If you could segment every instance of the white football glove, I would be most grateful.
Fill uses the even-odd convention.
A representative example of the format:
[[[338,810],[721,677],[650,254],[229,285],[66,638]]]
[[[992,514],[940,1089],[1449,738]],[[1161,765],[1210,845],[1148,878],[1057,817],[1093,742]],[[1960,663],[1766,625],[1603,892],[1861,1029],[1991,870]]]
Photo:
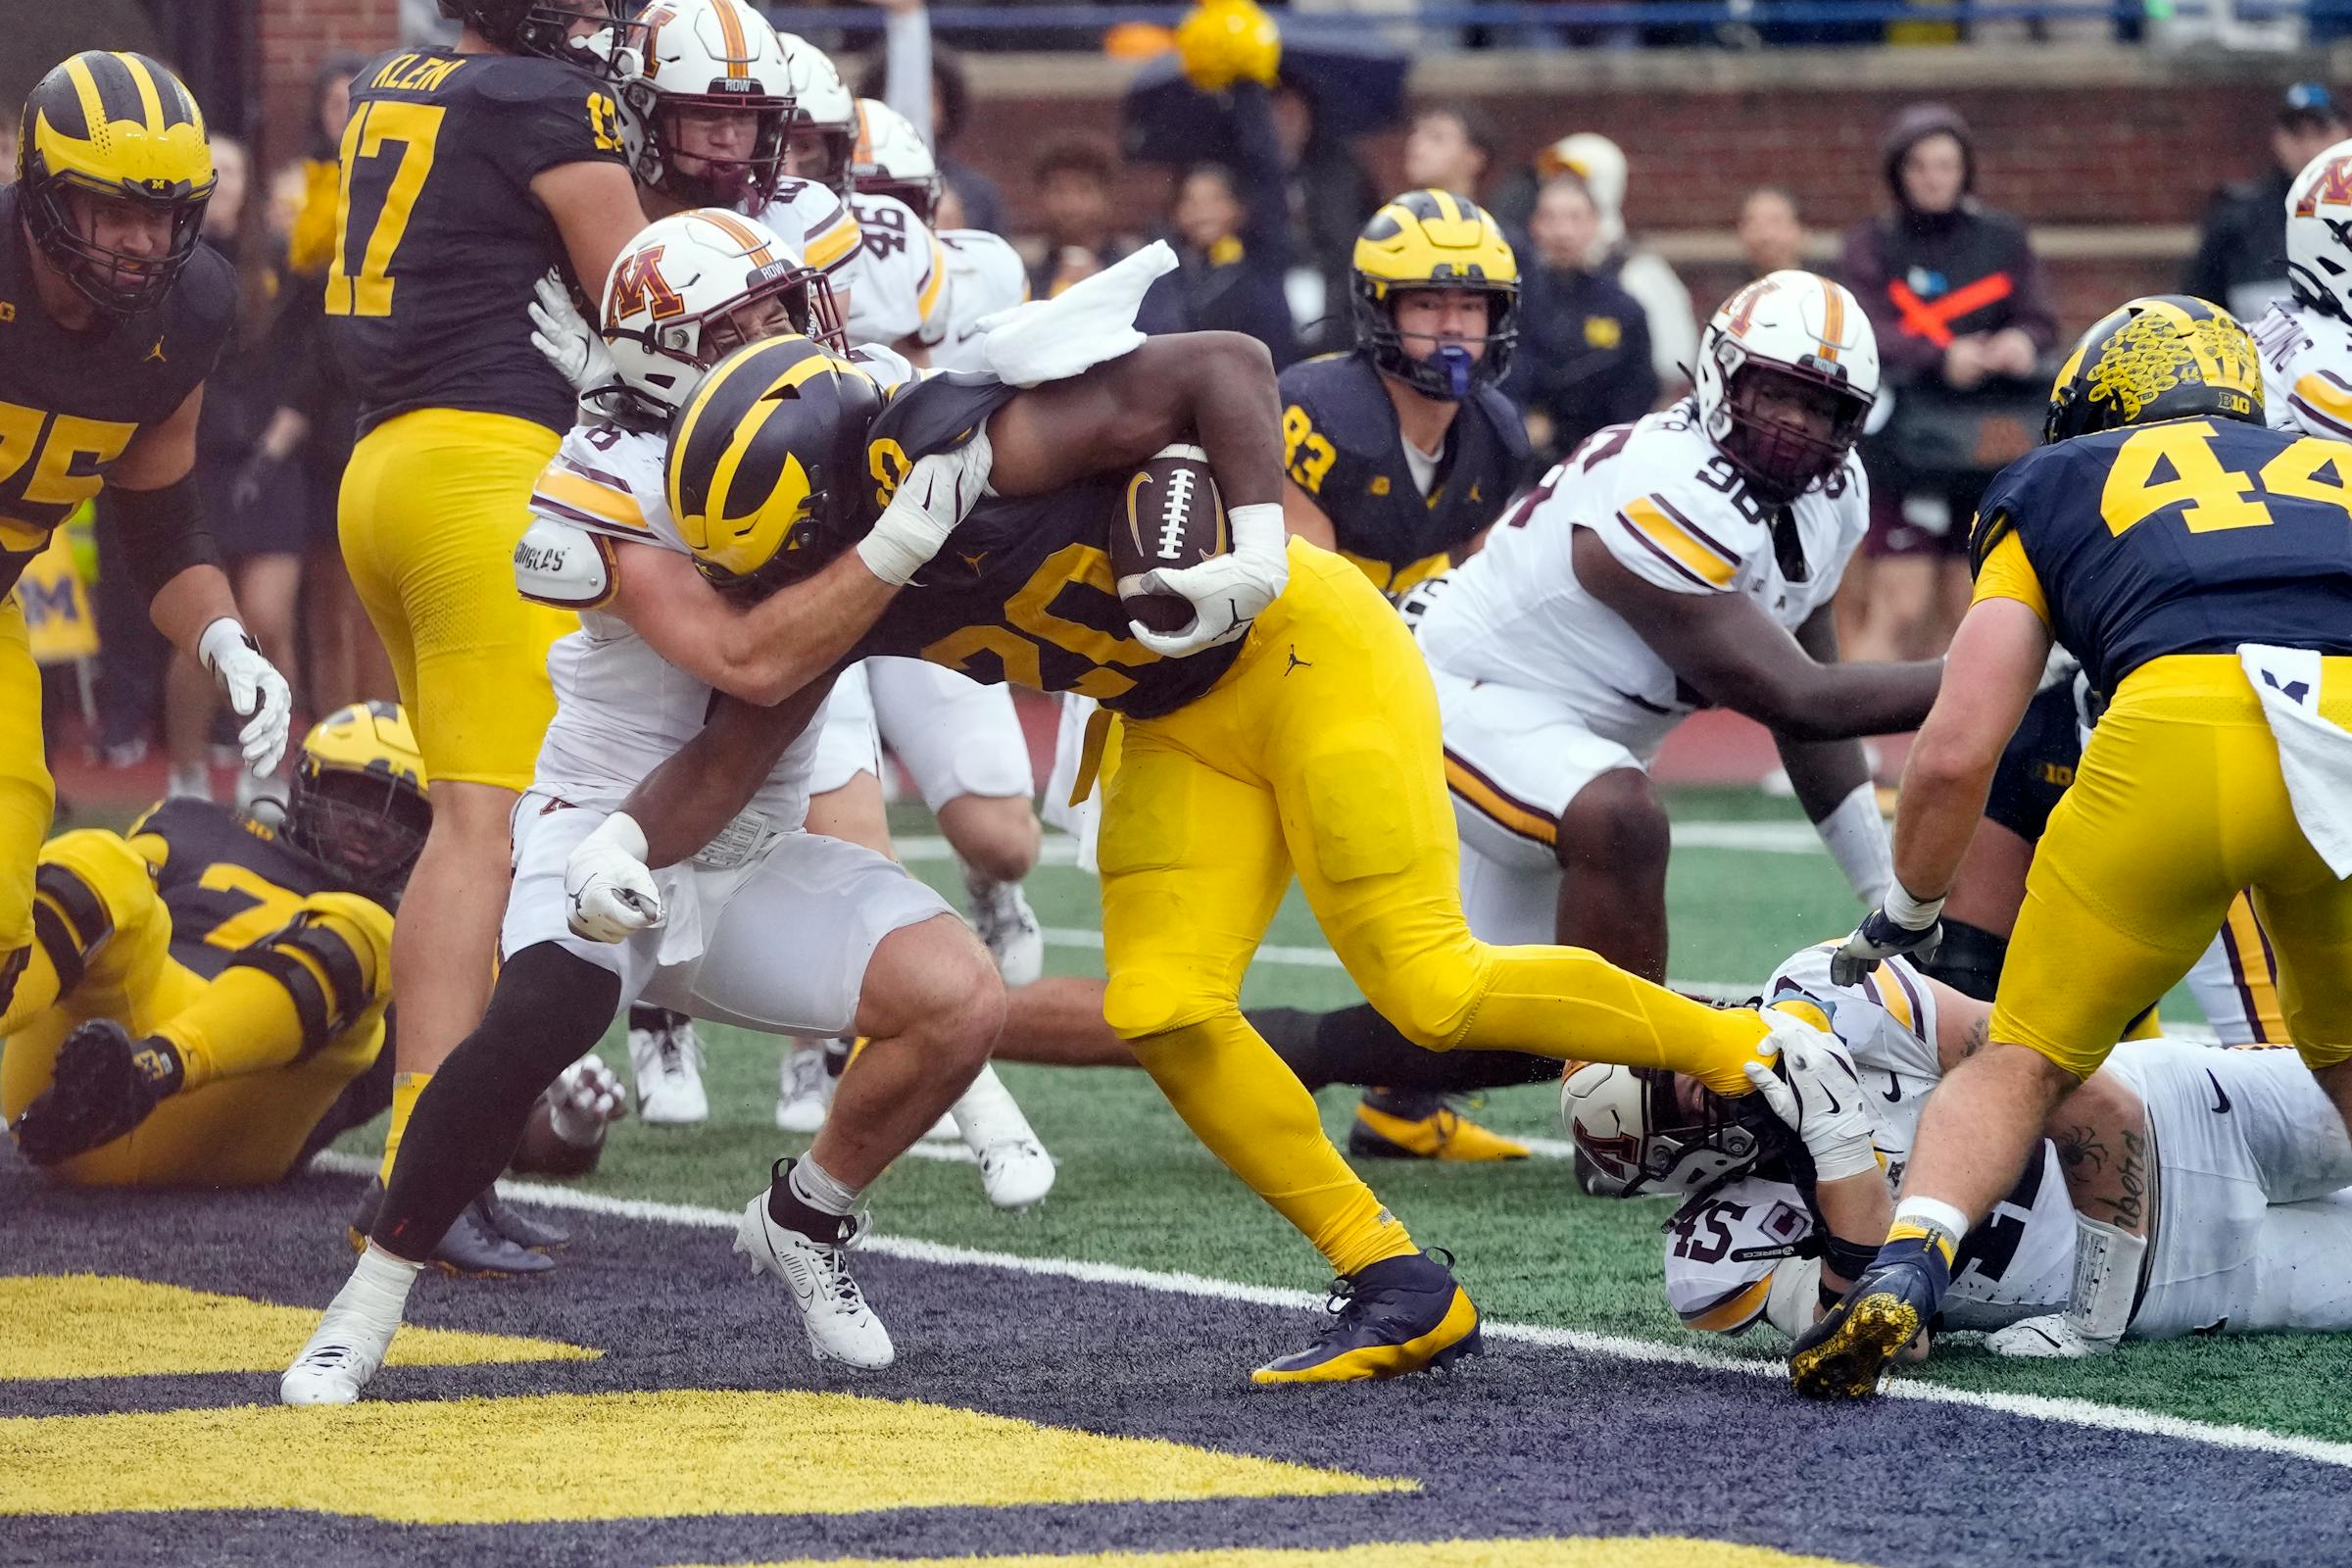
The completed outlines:
[[[557,272],[553,269],[538,281],[529,313],[535,327],[530,341],[581,397],[613,386],[617,377],[610,351],[598,331],[582,317]]]
[[[1228,514],[1234,542],[1233,551],[1184,568],[1157,568],[1142,574],[1136,584],[1143,592],[1175,594],[1190,601],[1196,610],[1192,625],[1179,631],[1162,634],[1130,619],[1132,636],[1164,659],[1181,657],[1242,638],[1254,620],[1287,587],[1287,536],[1278,503],[1234,507]]]
[[[1754,1060],[1745,1064],[1744,1072],[1767,1106],[1799,1137],[1813,1162],[1818,1181],[1832,1181],[1881,1169],[1864,1102],[1865,1090],[1849,1056],[1835,1038],[1793,1017],[1767,1009],[1765,1017],[1773,1023],[1771,1043],[1779,1047],[1778,1068]]]
[[[956,451],[926,456],[911,466],[868,534],[855,548],[875,578],[904,587],[938,552],[983,494],[993,463],[993,450],[985,426]]]
[[[607,1127],[626,1114],[627,1099],[619,1078],[592,1053],[565,1068],[547,1092],[551,1129],[558,1138],[575,1148],[594,1148],[602,1143]]]
[[[641,828],[627,813],[615,811],[588,835],[572,850],[565,866],[566,915],[568,928],[576,935],[595,942],[617,943],[661,924],[664,916],[662,896],[646,864],[647,843]]]
[[[291,695],[287,681],[261,653],[240,621],[223,615],[208,624],[198,638],[199,662],[214,677],[235,715],[246,720],[238,735],[246,770],[257,775],[272,774],[283,758],[290,736]]]

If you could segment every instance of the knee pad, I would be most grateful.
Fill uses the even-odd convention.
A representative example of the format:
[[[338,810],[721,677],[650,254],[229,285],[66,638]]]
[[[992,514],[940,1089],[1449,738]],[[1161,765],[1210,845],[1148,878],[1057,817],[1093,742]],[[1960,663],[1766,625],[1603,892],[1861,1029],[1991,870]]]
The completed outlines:
[[[1914,960],[1918,970],[1974,999],[1988,1003],[1994,1000],[2010,940],[1969,923],[1945,919],[1942,940],[1932,959]]]
[[[35,937],[58,973],[60,995],[69,994],[80,984],[88,961],[115,933],[120,920],[131,919],[135,907],[156,898],[147,863],[118,835],[96,830],[79,830],[62,835],[46,847],[34,877],[33,920]]]
[[[312,907],[313,900],[287,925],[232,955],[223,968],[253,968],[282,986],[294,1006],[303,1034],[297,1060],[309,1058],[357,1021],[376,998],[384,977],[381,949],[371,944],[368,933],[342,909]]]
[[[1390,963],[1381,975],[1364,987],[1369,1002],[1398,1034],[1424,1050],[1446,1051],[1456,1044],[1467,1029],[1493,979],[1493,964],[1448,950],[1415,955]]]
[[[1194,1023],[1222,1011],[1239,1010],[1238,994],[1219,995],[1173,966],[1129,968],[1111,978],[1104,993],[1103,1011],[1105,1023],[1123,1040],[1140,1040]]]

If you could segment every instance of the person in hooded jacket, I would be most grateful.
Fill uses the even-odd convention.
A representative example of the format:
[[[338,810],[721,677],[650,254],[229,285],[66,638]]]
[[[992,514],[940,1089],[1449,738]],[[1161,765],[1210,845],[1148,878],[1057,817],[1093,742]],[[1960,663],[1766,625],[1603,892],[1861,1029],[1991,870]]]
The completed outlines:
[[[1945,105],[1919,104],[1897,116],[1881,146],[1894,210],[1849,230],[1837,272],[1872,317],[1894,415],[1863,451],[1873,478],[1873,514],[1855,629],[1857,659],[1914,659],[1938,656],[1968,600],[1967,536],[1978,497],[1994,472],[2034,444],[2047,379],[2042,363],[2056,346],[2057,320],[2023,222],[1977,203],[1975,146],[1967,123]]]

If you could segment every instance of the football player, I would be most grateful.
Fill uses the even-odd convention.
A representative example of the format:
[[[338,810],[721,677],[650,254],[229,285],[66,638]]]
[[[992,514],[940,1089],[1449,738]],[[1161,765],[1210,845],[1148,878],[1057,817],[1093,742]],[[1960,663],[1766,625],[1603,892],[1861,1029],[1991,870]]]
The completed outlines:
[[[2205,301],[2155,296],[2129,302],[2084,334],[2054,384],[2042,447],[2002,471],[1984,497],[1972,548],[1978,591],[1949,655],[1942,691],[1908,760],[1895,833],[1895,884],[1839,954],[1839,979],[1935,941],[1939,906],[1984,806],[1987,782],[2036,685],[2054,638],[2081,659],[2104,709],[2038,848],[1989,1020],[1989,1045],[1956,1068],[1923,1120],[1894,1217],[1874,1264],[1791,1351],[1792,1382],[1813,1396],[1866,1397],[1895,1354],[1940,1307],[1960,1242],[2028,1163],[2050,1108],[2098,1068],[2128,1021],[2185,973],[2245,886],[2278,952],[2287,1033],[2339,1110],[2352,1106],[2351,959],[2342,943],[2352,920],[2343,782],[2352,770],[2352,536],[2344,501],[2352,445],[2264,427],[2261,358],[2242,325]],[[2143,1228],[2110,1224],[2094,1266],[2130,1278],[2148,1252]],[[2340,1123],[2306,1136],[2343,1139]]]
[[[1462,902],[1483,940],[1587,946],[1653,981],[1666,974],[1668,821],[1647,770],[1666,735],[1698,707],[1727,706],[1771,727],[1800,802],[1858,897],[1875,902],[1888,879],[1886,836],[1859,737],[1910,728],[1936,693],[1937,663],[1841,664],[1830,604],[1866,524],[1865,478],[1851,450],[1879,386],[1875,340],[1867,318],[1842,286],[1809,272],[1786,271],[1747,284],[1723,305],[1704,331],[1692,396],[1631,424],[1602,430],[1549,473],[1490,533],[1482,552],[1408,599],[1444,715],[1445,766],[1462,845]]]
[[[612,417],[575,427],[537,483],[534,521],[512,564],[524,594],[579,612],[582,625],[550,651],[557,709],[515,821],[515,875],[501,939],[503,961],[485,1017],[420,1097],[366,1251],[280,1386],[286,1403],[351,1403],[381,1364],[421,1259],[508,1158],[541,1091],[596,1042],[618,1011],[641,996],[681,1012],[771,1032],[867,1036],[808,1154],[776,1162],[770,1187],[747,1204],[736,1247],[790,1287],[816,1357],[875,1369],[894,1360],[891,1337],[864,1299],[845,1256],[869,1224],[854,1200],[969,1084],[993,1047],[1002,1015],[1002,983],[967,926],[926,886],[875,852],[802,829],[826,680],[807,685],[776,710],[751,708],[726,694],[742,677],[707,633],[725,612],[662,500],[663,412],[691,393],[704,366],[728,346],[831,319],[826,280],[750,220],[713,208],[655,223],[614,264],[604,300],[619,384],[599,402]],[[754,732],[758,776],[663,882],[669,929],[625,934],[581,918],[564,877],[575,846],[605,844],[629,784],[694,735],[707,720],[722,732]],[[804,376],[795,400],[835,395],[831,384]],[[855,633],[829,634],[836,655]]]
[[[1392,599],[1451,564],[1497,514],[1523,476],[1530,453],[1519,415],[1497,389],[1517,338],[1518,263],[1494,220],[1477,205],[1442,190],[1413,190],[1389,201],[1364,226],[1353,249],[1349,315],[1355,348],[1292,365],[1280,377],[1285,454],[1284,516],[1291,533],[1344,556]],[[1355,1155],[1471,1160],[1525,1157],[1526,1147],[1476,1125],[1432,1096],[1388,1089],[1369,1092],[1359,1104],[1348,1147]]]
[[[928,351],[928,365],[934,368],[985,369],[979,343],[981,318],[1026,301],[1030,295],[1025,266],[1011,244],[989,230],[939,226],[946,188],[933,153],[909,120],[879,99],[858,99],[858,134],[852,156],[851,186],[859,196],[892,198],[932,230],[946,253],[949,275],[946,329]]]
[[[2331,439],[2352,440],[2352,243],[2346,243],[2352,217],[2352,140],[2322,151],[2291,182],[2285,200],[2285,234],[2289,297],[2273,305],[2250,328],[2261,352],[2266,418],[2273,428],[2295,429]]]
[[[282,826],[275,829],[207,801],[176,799],[154,808],[122,834],[85,828],[57,835],[41,851],[37,895],[68,981],[52,1005],[11,1032],[0,1067],[0,1105],[26,1159],[72,1183],[98,1186],[243,1186],[282,1179],[345,1086],[370,1067],[383,1041],[393,909],[431,819],[424,775],[405,718],[388,704],[342,709],[318,724],[302,742]]]
[[[289,688],[247,634],[202,516],[193,469],[202,390],[231,327],[236,284],[225,262],[199,244],[200,221],[215,181],[201,112],[183,83],[145,55],[88,51],[66,60],[36,82],[24,105],[14,183],[0,190],[0,727],[8,735],[0,754],[0,1035],[13,1033],[69,990],[74,961],[70,935],[35,896],[34,869],[54,808],[54,787],[43,758],[40,685],[16,581],[67,515],[105,489],[125,542],[124,561],[159,631],[214,676],[244,724],[239,738],[249,772],[274,769],[287,744],[291,706]]]
[[[2161,1038],[2128,1041],[2053,1114],[2037,1158],[1964,1241],[1941,1311],[1944,1329],[1991,1331],[1988,1348],[2005,1355],[2077,1356],[2109,1349],[2122,1339],[2157,1339],[2201,1332],[2339,1331],[2352,1327],[2352,1155],[2328,1098],[2291,1051],[2213,1049]],[[1826,1237],[1798,1180],[1741,1110],[1672,1075],[1586,1065],[1563,1083],[1563,1113],[1580,1151],[1612,1178],[1612,1192],[1690,1194],[1666,1228],[1665,1280],[1669,1302],[1689,1327],[1736,1334],[1760,1321],[1793,1338],[1814,1321],[1825,1251],[1869,1251]],[[1898,956],[1847,986],[1830,979],[1832,943],[1801,950],[1775,970],[1765,994],[1813,1002],[1860,1070],[1871,1139],[1891,1179],[1901,1179],[1924,1108],[1943,1076],[1984,1044],[1990,1009]],[[2136,1272],[2077,1268],[2078,1256],[2103,1260],[2103,1231],[2136,1203],[2151,1244]]]
[[[638,29],[623,23],[619,0],[440,0],[442,14],[463,24],[456,48],[390,52],[357,74],[341,153],[335,251],[324,284],[325,330],[354,386],[362,430],[342,479],[338,511],[342,553],[362,602],[386,649],[436,795],[432,828],[415,868],[408,917],[397,926],[398,1073],[382,1170],[389,1173],[416,1097],[446,1055],[478,1021],[487,997],[509,863],[508,821],[552,710],[546,651],[574,619],[514,595],[510,558],[525,525],[531,483],[574,419],[574,391],[528,341],[534,282],[549,271],[598,282],[642,221],[611,81],[634,73]]]
[[[1472,939],[1460,915],[1428,677],[1403,624],[1359,569],[1300,540],[1284,545],[1276,386],[1264,347],[1234,333],[1137,338],[1134,347],[1078,377],[1023,392],[980,378],[929,377],[881,402],[859,387],[865,372],[790,337],[758,344],[714,368],[678,422],[668,466],[669,501],[706,573],[769,592],[707,633],[753,670],[760,698],[784,700],[847,653],[920,656],[986,679],[1093,694],[1125,718],[1124,752],[1106,792],[1102,843],[1108,1019],[1203,1142],[1319,1249],[1346,1282],[1345,1304],[1311,1346],[1256,1371],[1259,1383],[1348,1380],[1409,1373],[1477,1349],[1477,1312],[1445,1264],[1424,1252],[1325,1139],[1312,1100],[1238,1010],[1242,971],[1295,871],[1352,976],[1412,1040],[1430,1050],[1512,1044],[1540,1054],[1686,1064],[1730,1094],[1747,1090],[1746,1065],[1774,1057],[1773,1025],[1756,1012],[1711,1010],[1569,949],[1490,947]],[[572,861],[573,900],[586,917],[629,931],[662,917],[662,897],[646,870],[688,857],[753,787],[760,750],[712,727],[651,775]],[[1205,448],[1230,511],[1234,551],[1142,582],[1191,602],[1191,624],[1162,634],[1131,622],[1112,584],[1104,535],[1138,464],[1181,437]],[[1084,286],[1032,312],[1090,307],[1097,289]],[[992,494],[944,508],[953,485],[985,481]],[[953,568],[923,570],[953,533]],[[916,512],[936,529],[908,549]],[[1049,319],[1015,316],[992,336]]]

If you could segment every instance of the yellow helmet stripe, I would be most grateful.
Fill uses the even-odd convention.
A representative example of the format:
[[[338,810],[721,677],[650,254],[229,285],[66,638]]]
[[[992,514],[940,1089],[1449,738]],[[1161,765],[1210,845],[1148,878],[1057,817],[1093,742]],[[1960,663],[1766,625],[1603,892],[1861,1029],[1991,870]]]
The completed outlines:
[[[746,247],[754,261],[762,266],[770,265],[774,259],[763,240],[754,231],[722,209],[703,209],[702,216]]]
[[[1819,356],[1827,363],[1836,364],[1844,328],[1844,311],[1842,290],[1836,284],[1825,280],[1823,286],[1825,301],[1824,327]]]
[[[65,63],[69,77],[74,84],[83,112],[84,128],[79,140],[88,141],[94,139],[100,127],[109,122],[100,87],[86,58],[77,55]]]
[[[731,4],[722,0],[713,8],[718,19],[727,57],[728,76],[732,79],[743,79],[749,76],[748,65],[750,52],[741,23]]]
[[[1440,217],[1448,222],[1461,220],[1464,216],[1459,204],[1450,192],[1433,188],[1431,192],[1439,209]]]
[[[162,97],[153,75],[136,56],[125,53],[117,53],[113,57],[120,62],[130,78],[139,96],[142,122],[146,128],[159,134],[168,128]]]
[[[708,373],[688,403],[672,442],[672,460],[667,466],[665,499],[689,548],[700,548],[707,541],[699,519],[685,504],[678,478],[685,466],[675,459],[691,449],[703,415],[721,391],[748,373],[747,367],[764,364],[766,357],[763,353],[740,353]]]
[[[732,483],[759,431],[783,406],[783,399],[763,394],[747,416],[737,423],[713,474],[710,495],[710,519],[720,524],[727,522],[732,514],[728,501]],[[795,375],[805,368],[796,364],[774,385],[789,385],[808,378],[806,374]],[[714,549],[718,543],[706,529],[706,537]],[[755,516],[759,509],[756,503],[745,514]],[[787,467],[797,466],[797,459],[787,458]]]

